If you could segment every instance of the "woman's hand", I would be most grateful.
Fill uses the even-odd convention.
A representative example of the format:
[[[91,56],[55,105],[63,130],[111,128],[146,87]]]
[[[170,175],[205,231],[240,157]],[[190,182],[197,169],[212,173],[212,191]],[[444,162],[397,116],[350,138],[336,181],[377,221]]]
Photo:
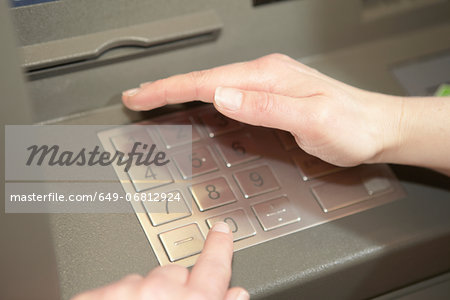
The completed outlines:
[[[208,70],[179,75],[144,85],[140,88],[124,92],[123,99],[125,105],[134,110],[147,110],[168,104],[197,100],[212,102],[221,113],[231,118],[250,124],[283,129],[292,133],[303,150],[328,162],[341,166],[351,166],[372,160],[384,147],[390,136],[384,136],[383,126],[395,126],[386,114],[385,107],[387,100],[377,102],[371,101],[371,93],[357,89],[332,79],[284,55],[274,54],[253,61],[228,65]],[[388,105],[396,106],[395,100]]]
[[[303,150],[328,162],[340,166],[352,166],[365,163],[387,162],[416,165],[433,168],[450,175],[450,98],[411,98],[391,96],[364,91],[335,80],[284,55],[273,54],[252,61],[228,65],[207,70],[178,75],[142,85],[137,89],[130,90],[123,93],[123,103],[132,110],[148,110],[168,104],[197,100],[214,103],[216,109],[226,116],[246,123],[281,129],[291,132],[299,145]]]
[[[172,299],[176,300],[180,299],[193,300],[242,300],[249,299],[249,294],[242,288],[236,287],[229,289],[228,287],[231,276],[231,262],[233,251],[233,244],[232,235],[227,224],[223,222],[217,222],[210,231],[205,242],[204,248],[191,272],[187,268],[175,265],[171,265],[155,268],[145,277],[136,274],[128,276],[113,284],[77,295],[71,300],[132,300],[163,299],[167,300]]]

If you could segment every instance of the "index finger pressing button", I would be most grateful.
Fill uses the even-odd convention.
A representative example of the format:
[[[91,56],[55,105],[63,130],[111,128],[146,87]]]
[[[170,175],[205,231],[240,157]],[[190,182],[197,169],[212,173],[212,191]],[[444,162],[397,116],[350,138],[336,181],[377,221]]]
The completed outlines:
[[[239,209],[214,217],[210,218],[206,220],[207,223],[210,228],[216,223],[221,221],[228,224],[233,234],[233,240],[235,241],[250,237],[256,234],[256,232],[254,228],[250,222],[247,215],[243,209]]]

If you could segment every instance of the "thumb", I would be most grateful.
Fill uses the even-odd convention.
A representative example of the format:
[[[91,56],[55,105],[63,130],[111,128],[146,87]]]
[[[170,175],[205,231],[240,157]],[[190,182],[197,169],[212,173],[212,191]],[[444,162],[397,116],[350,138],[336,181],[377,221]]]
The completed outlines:
[[[262,91],[248,91],[231,88],[219,87],[215,91],[214,100],[214,104],[217,110],[229,117],[236,120],[253,125],[269,127],[290,131],[292,131],[299,125],[300,115],[303,106],[306,105],[304,100]]]

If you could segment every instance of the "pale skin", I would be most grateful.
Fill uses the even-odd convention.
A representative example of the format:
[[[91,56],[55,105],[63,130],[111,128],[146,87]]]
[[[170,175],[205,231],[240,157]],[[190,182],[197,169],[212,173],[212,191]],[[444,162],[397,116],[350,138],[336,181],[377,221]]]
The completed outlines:
[[[171,77],[142,85],[137,89],[130,90],[123,93],[123,102],[129,108],[135,110],[148,110],[165,105],[198,100],[213,103],[217,110],[228,117],[250,124],[281,129],[291,132],[299,145],[303,150],[328,162],[340,166],[353,166],[366,163],[391,163],[406,164],[431,168],[450,175],[450,97],[405,97],[393,96],[361,90],[331,78],[282,54],[272,54],[252,61],[233,64]]]
[[[430,168],[450,176],[450,97],[405,97],[393,96],[361,90],[331,78],[282,54],[272,54],[252,61],[233,64],[202,71],[197,71],[143,84],[139,88],[125,91],[122,96],[124,104],[132,110],[149,110],[165,105],[199,100],[212,103],[219,112],[233,119],[249,124],[282,129],[292,133],[300,148],[312,155],[337,166],[353,166],[361,164],[382,163],[406,164]],[[217,245],[217,253],[207,247],[218,241],[209,241],[204,249],[214,260],[226,262],[227,275],[222,277],[211,277],[215,266],[202,263],[200,268],[196,265],[191,274],[181,276],[195,276],[203,271],[207,276],[202,276],[203,286],[214,286],[221,291],[210,298],[208,292],[189,285],[181,287],[188,293],[192,291],[197,299],[237,299],[238,295],[247,300],[248,295],[241,287],[227,290],[230,278],[232,249],[225,252]],[[166,285],[154,284],[165,280],[164,272],[172,274],[172,270],[164,271],[164,267],[151,272],[145,279],[139,278],[124,279],[112,285],[101,289],[105,295],[113,295],[113,290],[123,285],[125,290],[130,292],[128,299],[143,299],[137,291],[153,288],[155,293],[162,297],[149,299],[176,299],[171,288]],[[115,299],[105,298],[79,298],[75,299]],[[187,274],[187,270],[177,272]],[[227,242],[232,245],[231,237]]]
[[[231,263],[233,252],[233,243],[232,234],[227,224],[223,222],[217,222],[208,233],[203,250],[191,272],[184,267],[172,265],[154,268],[146,277],[137,274],[129,275],[119,281],[107,286],[85,292],[76,296],[71,300],[168,300],[175,299],[198,300],[244,300],[249,299],[249,294],[245,289],[238,287],[228,288],[231,276]]]

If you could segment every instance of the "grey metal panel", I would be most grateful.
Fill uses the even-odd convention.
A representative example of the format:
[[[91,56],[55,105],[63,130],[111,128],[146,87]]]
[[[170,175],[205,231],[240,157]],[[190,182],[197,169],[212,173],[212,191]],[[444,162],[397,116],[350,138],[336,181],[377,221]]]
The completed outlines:
[[[5,131],[3,125],[0,131],[0,168],[1,172],[0,199],[0,295],[0,299],[41,299],[46,300],[59,299],[59,285],[53,246],[47,215],[4,214],[5,189],[4,179],[5,173],[5,157],[4,153]],[[0,119],[2,125],[11,124],[31,124],[31,119],[29,101],[25,88],[24,77],[20,71],[15,38],[13,29],[7,6],[5,1],[0,1],[0,33],[1,45],[0,68]]]
[[[179,73],[211,67],[227,63],[251,59],[273,52],[281,52],[294,57],[301,57],[327,52],[359,43],[387,37],[425,27],[440,24],[448,20],[449,2],[444,3],[389,16],[372,21],[365,21],[362,17],[363,8],[360,0],[337,1],[333,0],[309,0],[281,2],[257,7],[251,6],[251,1],[237,0],[221,1],[194,0],[190,1],[100,0],[95,1],[83,0],[71,0],[13,9],[17,28],[23,45],[29,45],[136,25],[211,9],[215,11],[224,24],[224,28],[219,38],[214,41],[180,49],[168,49],[127,60],[112,61],[108,64],[103,63],[90,68],[86,66],[54,74],[48,77],[33,78],[29,85],[33,102],[33,119],[37,122],[106,106],[119,101],[121,91],[137,85],[142,82],[156,79]],[[124,51],[124,49],[116,49],[107,53],[113,55],[117,51]]]
[[[404,288],[381,296],[374,299],[375,300],[386,300],[390,299],[407,300],[420,300],[424,299],[443,300],[448,299],[450,295],[450,273],[445,273],[445,274],[431,278]]]
[[[119,102],[121,91],[143,82],[174,74],[257,57],[272,52],[282,52],[298,58],[319,53],[327,53],[304,60],[321,71],[363,88],[399,94],[403,91],[389,73],[389,66],[400,61],[449,49],[449,40],[441,37],[449,36],[448,3],[368,22],[360,20],[361,6],[360,1],[309,0],[272,4],[256,8],[250,7],[250,1],[127,1],[123,0],[103,1],[73,0],[13,10],[22,45],[27,45],[124,27],[213,8],[225,25],[223,33],[216,42],[117,61],[34,78],[28,85],[32,95],[33,121],[42,121],[75,113],[81,113],[58,121],[75,124],[99,123],[106,124],[121,124],[140,119],[142,114],[129,112],[119,105],[95,111],[90,110]],[[247,287],[255,298],[362,298],[376,295],[449,270],[450,232],[448,179],[418,169],[396,168],[409,195],[407,199],[238,252],[235,257],[232,284]],[[144,274],[158,264],[134,215],[52,215],[50,218],[63,300],[77,292],[105,284],[134,272]],[[167,110],[161,109],[149,114],[158,114]]]
[[[64,64],[85,61],[83,60],[95,59],[109,50],[120,47],[140,47],[134,50],[136,51],[140,48],[154,47],[183,40],[196,38],[207,35],[213,37],[221,29],[222,25],[216,14],[212,10],[199,13],[193,14],[137,25],[79,36],[30,45],[22,47],[23,67],[27,70],[32,70],[46,68]]]

